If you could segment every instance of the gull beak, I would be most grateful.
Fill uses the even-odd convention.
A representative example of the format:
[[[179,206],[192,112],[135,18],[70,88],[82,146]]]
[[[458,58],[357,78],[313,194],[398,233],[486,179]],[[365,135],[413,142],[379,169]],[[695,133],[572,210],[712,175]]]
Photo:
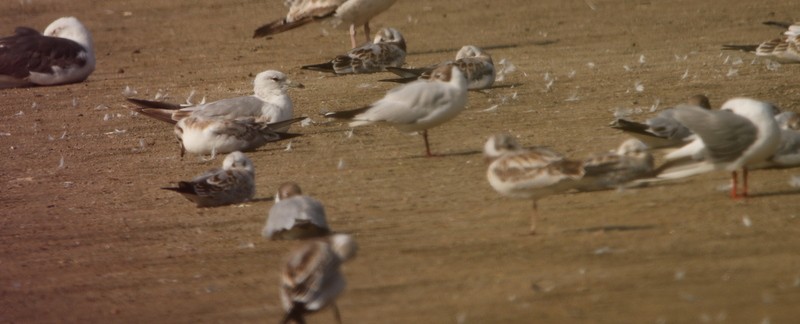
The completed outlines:
[[[302,89],[306,87],[301,83],[297,82],[295,82],[291,81],[293,80],[287,80],[285,84],[289,87],[292,88],[297,88]]]

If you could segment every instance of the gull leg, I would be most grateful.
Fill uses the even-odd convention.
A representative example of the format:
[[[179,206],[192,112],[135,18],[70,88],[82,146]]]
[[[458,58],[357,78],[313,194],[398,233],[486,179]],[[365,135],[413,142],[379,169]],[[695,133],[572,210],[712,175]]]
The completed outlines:
[[[366,42],[368,43],[371,41],[370,36],[371,35],[370,31],[369,22],[366,22],[363,27],[365,32]]]
[[[530,221],[530,225],[529,234],[534,236],[536,229],[538,214],[538,212],[537,203],[535,199],[533,202],[533,211],[531,215]]]
[[[433,156],[431,153],[429,144],[427,130],[424,130],[422,133],[425,145],[427,157],[429,157]]]
[[[732,171],[731,186],[731,192],[730,194],[732,199],[738,199],[737,190],[737,178],[738,176],[736,171]]]
[[[350,35],[352,48],[354,48],[357,46],[356,43],[355,37],[356,33],[355,25],[351,23],[350,28]]]
[[[743,190],[742,197],[748,197],[748,170],[745,166],[743,169],[742,175],[743,173]]]
[[[341,324],[342,323],[340,313],[337,306],[335,302],[332,302],[331,304],[332,310],[334,314],[335,319],[337,324]]]

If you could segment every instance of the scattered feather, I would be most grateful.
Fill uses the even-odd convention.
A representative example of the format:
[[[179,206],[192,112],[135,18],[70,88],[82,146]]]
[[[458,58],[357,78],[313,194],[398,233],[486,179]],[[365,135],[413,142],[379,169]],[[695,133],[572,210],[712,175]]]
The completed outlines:
[[[766,68],[770,71],[777,71],[781,66],[781,64],[779,62],[771,60],[766,60],[766,64],[765,62]]]
[[[684,270],[677,270],[674,275],[674,280],[679,281],[684,279],[686,274]]]
[[[192,100],[196,92],[194,89],[192,89],[186,99],[186,104],[189,106],[193,106]]]
[[[500,105],[496,104],[488,108],[481,110],[481,112],[489,112],[497,110],[499,106]]]
[[[300,122],[300,126],[302,127],[306,127],[312,125],[313,123],[312,119],[310,118],[305,118]]]
[[[63,182],[63,187],[66,188],[70,188],[74,186],[74,182],[70,181],[67,181]]]
[[[636,81],[635,84],[635,90],[638,92],[643,92],[645,88],[644,89],[644,85],[639,81]]]
[[[640,65],[644,65],[646,63],[645,56],[644,54],[641,54],[639,58],[638,62]]]
[[[0,132],[0,136],[11,136],[11,133],[7,132]]]
[[[573,70],[569,72],[567,76],[569,77],[567,78],[571,78],[570,79],[575,77],[576,76],[576,72],[577,71]]]
[[[500,68],[498,72],[497,70],[495,82],[500,82],[504,81],[506,76],[516,71],[518,69],[515,65],[505,58],[504,58],[500,60],[498,64]]]
[[[24,112],[22,111],[20,111],[16,113],[15,116],[23,116],[24,114]]]
[[[655,104],[651,105],[649,112],[654,112],[659,108],[660,104],[660,99],[657,98],[654,103]]]
[[[124,97],[130,97],[134,96],[138,94],[138,91],[137,91],[129,86],[126,85],[122,93]]]
[[[97,106],[93,109],[96,110],[105,110],[109,109],[109,107],[103,104],[101,104]]]
[[[63,155],[62,155],[59,162],[58,167],[58,169],[63,169],[65,167],[65,163]]]
[[[108,120],[112,119],[113,116],[110,114],[105,114],[103,119],[104,121],[108,121]]]
[[[345,134],[346,134],[346,138],[352,138],[352,137],[354,133],[354,129],[352,128],[348,130]]]
[[[162,89],[158,89],[157,93],[155,94],[154,99],[156,101],[161,101],[166,99],[167,97],[168,99],[168,94],[161,91],[163,91]]]
[[[255,244],[252,242],[245,242],[247,243],[243,243],[240,245],[239,246],[240,249],[251,249],[255,247]]]
[[[589,8],[593,11],[596,11],[597,9],[596,5],[593,1],[589,0],[585,0],[585,2]]]
[[[681,80],[685,80],[689,75],[689,69],[687,68],[681,77]]]
[[[735,66],[735,65],[739,65],[743,64],[743,60],[741,58],[737,57],[730,63]]]
[[[62,138],[62,140],[67,138],[67,131],[65,130],[60,137],[61,140]]]
[[[789,185],[794,188],[800,188],[800,176],[791,176],[789,180]],[[8,135],[10,135],[9,133]]]
[[[752,226],[752,222],[750,218],[746,215],[742,217],[742,224],[746,227],[750,227]]]
[[[287,144],[285,149],[283,150],[286,151],[291,151],[292,149],[292,141],[288,141],[290,142]]]
[[[631,69],[628,65],[623,65],[623,69],[627,72],[628,72],[632,71],[632,67]]]
[[[589,62],[586,64],[588,68],[593,69],[597,66],[596,65],[594,62]]]
[[[730,68],[727,74],[725,75],[728,77],[733,77],[738,75],[738,69]]]
[[[78,104],[78,102],[77,98],[73,97],[72,102],[72,106],[73,108],[77,108]]]
[[[36,108],[37,110],[38,104],[36,102],[32,102],[31,109],[35,110]]]
[[[341,158],[340,158],[337,165],[337,169],[340,170],[344,169],[345,167],[345,163],[343,159]]]
[[[573,91],[569,97],[564,100],[564,101],[568,102],[572,102],[579,101],[580,99],[580,97],[578,95],[578,91],[577,89]]]

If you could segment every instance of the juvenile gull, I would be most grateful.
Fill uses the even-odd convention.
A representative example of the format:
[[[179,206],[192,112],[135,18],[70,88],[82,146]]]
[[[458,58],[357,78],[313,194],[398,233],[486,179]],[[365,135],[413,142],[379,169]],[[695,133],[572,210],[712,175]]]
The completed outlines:
[[[370,39],[370,32],[369,21],[373,18],[393,5],[397,0],[285,0],[284,4],[290,9],[285,18],[276,20],[262,26],[255,30],[253,38],[264,37],[287,31],[314,21],[330,19],[335,27],[343,23],[350,25],[350,35],[352,48],[356,48],[356,26],[363,25],[367,43]]]
[[[741,196],[748,197],[748,169],[767,160],[778,150],[781,140],[780,130],[773,116],[776,108],[769,103],[746,98],[733,98],[724,103],[720,111],[712,111],[690,106],[676,109],[675,118],[695,133],[698,137],[679,149],[666,155],[666,163],[659,168],[659,178],[666,179],[680,178],[716,170],[730,171],[732,175],[731,198],[738,198],[737,170],[742,169],[743,189]]]
[[[337,323],[341,323],[340,314],[334,300],[343,292],[346,286],[346,282],[341,270],[341,264],[355,257],[357,250],[357,245],[355,241],[350,235],[342,234],[336,234],[323,239],[317,239],[307,242],[290,253],[281,275],[281,282],[280,293],[282,304],[286,313],[281,322],[285,324],[290,322],[305,323],[304,315],[310,313],[318,311],[329,305],[332,309]]]
[[[448,65],[453,65],[458,67],[467,80],[467,88],[470,90],[477,90],[486,89],[492,86],[496,78],[496,74],[492,59],[490,55],[478,47],[471,45],[465,45],[458,51],[454,61],[447,61],[424,68],[411,69],[398,67],[391,67],[386,69],[396,74],[402,78],[379,80],[381,81],[398,82],[405,83],[413,81],[419,78],[424,79],[430,78],[431,72],[438,67]]]
[[[723,50],[740,50],[749,52],[753,52],[758,56],[771,58],[781,63],[800,63],[800,22],[787,26],[785,32],[779,37],[762,43],[758,45],[723,45]]]
[[[611,189],[623,187],[631,181],[652,175],[653,169],[652,157],[641,142],[625,141],[617,151],[591,157],[583,161],[570,160],[555,152],[542,147],[524,148],[509,134],[498,134],[489,138],[484,146],[484,155],[490,163],[487,172],[488,183],[501,195],[516,198],[533,200],[533,209],[530,219],[530,235],[535,233],[538,214],[537,200],[547,196],[572,191],[591,191]]]
[[[261,122],[275,123],[292,118],[293,112],[292,102],[287,92],[289,87],[296,87],[303,88],[302,84],[294,83],[281,72],[273,70],[267,70],[256,75],[254,82],[254,94],[249,96],[235,97],[189,107],[162,102],[130,98],[125,99],[139,106],[131,109],[142,114],[168,123],[175,124],[182,119],[192,116],[197,117],[214,117],[230,119],[252,117]],[[279,131],[287,131],[288,127],[275,129]]]
[[[467,100],[466,80],[461,72],[455,67],[445,66],[435,69],[430,80],[418,80],[395,88],[386,93],[385,97],[368,106],[354,110],[325,113],[324,117],[350,120],[351,127],[380,123],[388,124],[403,132],[422,132],[427,156],[432,156],[430,149],[427,130],[450,120],[457,116],[465,108]]]
[[[210,154],[227,153],[237,151],[249,151],[254,150],[268,143],[300,136],[296,134],[292,134],[276,131],[276,129],[286,129],[291,124],[305,119],[305,117],[296,118],[274,123],[268,123],[252,117],[233,119],[193,116],[180,119],[174,127],[174,132],[181,146],[181,158],[187,152],[195,154]]]
[[[33,29],[26,27],[16,27],[14,35],[0,38],[0,89],[41,85],[53,85],[73,83],[84,81],[95,69],[95,58],[91,34],[79,20],[73,17],[62,17],[49,24],[42,34]]]
[[[675,148],[687,144],[693,137],[693,132],[675,119],[675,108],[670,108],[664,110],[656,116],[645,121],[645,123],[640,123],[619,118],[611,123],[610,127],[621,130],[627,134],[643,141],[646,145],[652,149]],[[703,95],[695,95],[688,98],[688,104],[706,109],[711,109],[709,101],[707,97]]]
[[[254,166],[251,160],[240,151],[229,153],[223,161],[222,168],[215,168],[189,181],[179,181],[177,187],[165,187],[161,189],[176,191],[192,202],[196,203],[197,207],[212,207],[239,203],[251,200],[255,193]]]
[[[303,195],[299,185],[293,182],[288,182],[281,185],[275,197],[275,203],[269,212],[266,224],[262,231],[262,236],[275,240],[280,240],[303,239],[327,235],[330,231],[326,219],[324,207],[321,202],[309,196]]]
[[[339,55],[329,62],[315,65],[307,65],[300,68],[305,69],[333,73],[340,75],[345,74],[353,74],[372,73],[386,71],[386,67],[401,67],[405,63],[406,49],[405,41],[401,33],[393,28],[382,28],[376,35],[373,42],[362,45],[349,51],[344,55]]]

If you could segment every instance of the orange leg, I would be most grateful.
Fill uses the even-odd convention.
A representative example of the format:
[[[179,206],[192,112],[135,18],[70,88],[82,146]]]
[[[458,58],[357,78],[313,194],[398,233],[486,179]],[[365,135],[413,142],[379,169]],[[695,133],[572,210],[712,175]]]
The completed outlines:
[[[355,38],[356,32],[355,26],[356,25],[352,24],[350,26],[350,32],[351,44],[352,48],[355,48],[356,46],[356,42]]]
[[[742,197],[748,197],[748,170],[745,166],[743,169],[743,190]]]
[[[431,157],[433,156],[431,153],[428,138],[427,130],[424,130],[422,133],[425,145],[427,157]]]
[[[369,43],[371,42],[370,35],[371,35],[370,31],[369,22],[366,22],[364,25],[365,36],[366,38],[366,42]]]
[[[737,190],[738,185],[737,182],[738,175],[736,171],[732,171],[731,188],[731,192],[730,194],[732,199],[738,199]]]

